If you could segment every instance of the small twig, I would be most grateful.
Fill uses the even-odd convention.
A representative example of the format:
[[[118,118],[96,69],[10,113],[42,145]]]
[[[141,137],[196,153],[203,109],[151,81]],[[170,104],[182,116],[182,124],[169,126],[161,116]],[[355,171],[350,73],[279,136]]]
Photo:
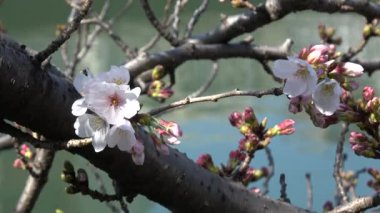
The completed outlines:
[[[211,85],[212,83],[215,79],[217,74],[218,74],[219,70],[219,64],[216,60],[213,64],[211,73],[207,80],[204,83],[200,88],[188,96],[191,98],[198,97],[204,93]]]
[[[310,212],[312,210],[313,206],[313,189],[311,180],[311,176],[310,173],[306,173],[305,178],[306,178],[307,194],[307,208]]]
[[[195,10],[190,20],[187,25],[187,27],[185,33],[184,39],[185,39],[189,38],[192,34],[192,32],[201,15],[206,11],[208,4],[208,0],[203,0],[202,4]]]
[[[342,61],[348,61],[361,52],[365,47],[368,43],[370,37],[363,39],[359,45],[359,46],[354,49],[350,48],[347,53],[343,54],[342,57]]]
[[[282,172],[282,174],[280,174],[280,187],[281,185],[280,194],[280,200],[284,202],[291,203],[289,198],[287,196],[286,189],[287,185],[286,183],[285,176]]]
[[[173,22],[172,25],[173,33],[176,39],[178,39],[179,35],[179,31],[178,27],[179,27],[180,20],[179,16],[181,9],[182,0],[177,0],[175,5],[173,14],[172,15]]]
[[[2,132],[10,135],[22,141],[27,141],[37,148],[40,148],[52,150],[58,150],[76,148],[86,146],[90,144],[91,144],[92,140],[91,138],[77,139],[73,139],[68,141],[54,141],[46,139],[43,141],[37,139],[31,135],[20,130],[2,121],[1,123],[0,121],[0,132]]]
[[[155,28],[163,38],[164,38],[173,46],[179,46],[180,44],[180,43],[174,35],[164,27],[156,17],[149,4],[147,0],[140,0],[140,2],[143,8],[146,15],[146,16],[150,22]]]
[[[380,205],[380,194],[377,194],[371,197],[365,197],[359,198],[348,203],[342,205],[335,208],[331,211],[328,213],[346,213],[363,212],[366,210],[376,207]]]
[[[194,98],[190,98],[188,97],[184,99],[155,109],[151,110],[148,114],[153,115],[155,115],[170,109],[182,106],[200,102],[216,102],[220,99],[236,96],[254,96],[259,98],[265,95],[273,95],[278,96],[283,94],[281,88],[271,88],[271,89],[255,91],[241,91],[237,89],[228,92],[216,94],[214,95],[206,96]]]
[[[97,168],[91,164],[90,165],[91,170],[94,175],[95,179],[99,186],[99,189],[101,193],[105,194],[107,193],[104,182],[97,170]],[[109,202],[106,203],[106,204],[110,209],[111,211],[115,213],[118,212],[118,208],[116,206]]]
[[[7,149],[12,149],[14,146],[15,138],[11,136],[7,135],[2,135],[0,138],[0,151],[9,150]]]
[[[79,12],[79,13],[74,19],[56,39],[50,43],[50,44],[46,49],[39,52],[34,56],[34,61],[38,64],[40,64],[58,49],[64,42],[68,40],[73,32],[79,27],[80,23],[80,22],[87,14],[90,7],[92,3],[92,0],[82,0],[84,1],[83,6]]]
[[[263,185],[263,193],[261,194],[265,195],[269,193],[269,183],[271,179],[274,175],[275,164],[274,161],[271,151],[269,147],[265,147],[265,149],[264,149],[267,156],[268,162],[268,175],[265,179]]]
[[[35,175],[29,175],[23,191],[19,200],[16,207],[15,212],[19,213],[24,212],[31,212],[37,200],[40,193],[45,185],[47,181],[48,174],[53,161],[55,155],[55,151],[51,150],[37,149],[35,158],[33,164],[32,170]]]
[[[339,141],[338,142],[336,150],[335,162],[333,175],[335,179],[337,187],[338,194],[340,198],[339,202],[343,201],[344,203],[348,203],[348,198],[345,190],[343,186],[343,181],[341,175],[341,171],[343,164],[343,150],[344,146],[345,136],[348,131],[348,125],[347,123],[343,123]]]
[[[259,61],[262,65],[262,66],[266,72],[268,74],[272,77],[274,81],[281,83],[282,81],[282,80],[274,75],[272,70],[270,66],[268,65],[267,61],[263,60],[259,60]]]

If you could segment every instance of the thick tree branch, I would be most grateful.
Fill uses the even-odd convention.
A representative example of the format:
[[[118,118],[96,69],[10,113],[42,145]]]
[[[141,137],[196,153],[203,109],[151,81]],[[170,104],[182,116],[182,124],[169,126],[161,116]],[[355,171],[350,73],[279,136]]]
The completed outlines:
[[[242,186],[237,185],[207,171],[195,164],[184,155],[173,149],[170,149],[170,155],[164,156],[158,154],[149,135],[138,129],[138,134],[145,147],[145,161],[143,166],[136,166],[133,162],[130,155],[117,149],[106,149],[99,153],[95,153],[92,147],[88,146],[80,148],[71,149],[70,152],[77,154],[85,158],[91,163],[105,172],[120,185],[124,195],[131,197],[137,194],[142,194],[176,212],[265,212],[304,212],[306,211],[278,201],[272,200],[252,194]],[[79,96],[68,79],[64,76],[53,66],[49,67],[49,72],[38,72],[33,64],[31,54],[20,47],[17,43],[13,42],[1,35],[0,40],[0,73],[2,77],[0,81],[0,117],[14,121],[42,134],[47,138],[67,140],[75,137],[73,126],[74,118],[71,114],[71,105]]]

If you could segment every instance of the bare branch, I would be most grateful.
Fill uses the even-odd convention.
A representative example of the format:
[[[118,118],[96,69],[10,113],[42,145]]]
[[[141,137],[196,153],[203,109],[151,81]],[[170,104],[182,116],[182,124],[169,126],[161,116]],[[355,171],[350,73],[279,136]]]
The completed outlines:
[[[269,147],[265,147],[265,149],[264,149],[267,156],[268,161],[268,165],[269,164],[267,168],[268,168],[268,175],[265,179],[263,185],[263,195],[265,195],[269,193],[269,183],[271,179],[274,175],[274,171],[275,167],[274,160],[271,151]]]
[[[32,170],[34,175],[29,175],[24,189],[18,202],[16,207],[15,212],[20,213],[27,212],[31,212],[41,192],[47,181],[49,171],[53,161],[55,155],[55,151],[51,150],[37,149],[35,158],[33,164]]]
[[[340,202],[343,201],[345,204],[349,201],[345,190],[343,186],[343,181],[341,176],[341,172],[343,163],[343,150],[344,146],[345,136],[348,131],[348,125],[347,123],[343,123],[339,141],[337,145],[335,159],[334,171],[333,175],[335,179],[339,198],[341,199]]]
[[[237,89],[228,92],[216,94],[214,95],[192,98],[188,97],[184,99],[170,104],[165,106],[159,107],[150,111],[148,114],[153,115],[163,112],[170,109],[178,107],[195,103],[204,102],[216,102],[220,99],[236,96],[254,96],[259,98],[265,95],[273,95],[277,96],[282,95],[282,89],[280,88],[274,88],[270,89],[257,91],[241,91]]]
[[[311,176],[310,173],[306,173],[305,177],[306,177],[307,194],[307,209],[311,211],[313,207],[313,189],[311,180]]]
[[[286,190],[287,186],[285,178],[285,176],[282,172],[282,174],[280,174],[280,187],[281,185],[280,194],[280,200],[284,201],[285,202],[290,203],[290,199],[287,196]]]
[[[0,138],[0,151],[6,150],[10,149],[14,147],[14,140],[16,139],[11,136],[7,135],[1,135]]]
[[[65,29],[58,37],[58,38],[53,41],[46,49],[41,51],[34,56],[34,61],[39,64],[40,64],[58,49],[63,43],[69,39],[72,33],[76,31],[80,24],[80,22],[87,14],[90,7],[92,3],[92,0],[83,0],[83,6],[79,12],[79,13],[74,19]]]
[[[166,39],[172,46],[176,46],[180,45],[180,43],[174,35],[164,27],[156,17],[150,6],[148,2],[148,0],[140,0],[140,2],[148,19],[150,22],[152,24],[162,37]]]
[[[203,94],[211,85],[219,71],[219,64],[216,60],[213,64],[212,68],[211,73],[208,78],[204,83],[199,89],[188,96],[188,97],[192,98],[197,97]]]
[[[208,0],[203,0],[202,4],[195,10],[190,20],[187,25],[187,30],[186,28],[184,39],[186,39],[190,37],[194,28],[194,27],[198,21],[201,15],[206,11],[208,4]]]
[[[376,207],[380,205],[380,194],[377,194],[371,197],[365,197],[359,198],[348,203],[342,205],[335,208],[331,211],[328,213],[350,213],[363,212],[366,210]]]

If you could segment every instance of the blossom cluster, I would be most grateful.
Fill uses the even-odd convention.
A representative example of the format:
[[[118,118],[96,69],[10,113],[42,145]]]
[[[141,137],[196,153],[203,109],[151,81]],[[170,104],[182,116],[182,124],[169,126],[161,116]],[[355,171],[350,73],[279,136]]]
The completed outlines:
[[[165,75],[165,71],[163,66],[161,65],[157,65],[152,71],[152,81],[149,86],[147,93],[148,96],[158,101],[163,102],[167,99],[171,97],[174,93],[170,85],[166,87],[166,83],[160,79]]]
[[[303,106],[310,115],[316,126],[325,127],[337,121],[336,119],[327,118],[331,116],[340,108],[340,96],[346,91],[351,91],[358,88],[358,83],[352,79],[362,75],[364,70],[361,65],[350,62],[341,62],[335,59],[340,55],[336,50],[335,45],[329,45],[321,44],[319,45],[314,45],[309,48],[303,48],[298,55],[298,57],[288,57],[287,60],[282,59],[274,61],[273,72],[276,77],[286,80],[283,91],[290,99],[289,110],[294,113],[300,112]]]
[[[34,156],[33,150],[26,144],[22,144],[18,149],[18,153],[20,157],[16,158],[13,163],[13,167],[19,169],[25,170],[27,168],[28,164],[29,161],[33,160]]]
[[[141,89],[137,87],[132,89],[128,85],[130,78],[129,71],[124,67],[112,66],[109,71],[95,76],[87,70],[76,76],[74,80],[74,86],[78,92],[83,96],[72,104],[72,114],[78,116],[74,124],[75,132],[79,137],[92,137],[92,144],[96,152],[102,151],[107,145],[111,148],[116,146],[121,150],[131,153],[133,159],[136,164],[141,165],[144,159],[143,145],[137,141],[133,127],[129,119],[136,115],[140,109],[140,105],[137,99],[140,95]]]

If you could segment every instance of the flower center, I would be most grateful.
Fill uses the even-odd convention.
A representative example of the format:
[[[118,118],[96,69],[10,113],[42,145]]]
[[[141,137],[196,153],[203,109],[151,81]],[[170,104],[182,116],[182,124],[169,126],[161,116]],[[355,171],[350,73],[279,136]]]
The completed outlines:
[[[296,77],[306,80],[309,75],[309,72],[306,66],[299,65],[299,68],[295,74]]]
[[[120,99],[119,98],[116,94],[110,97],[110,106],[119,106],[120,104]]]
[[[324,84],[323,86],[322,84],[321,92],[326,95],[331,95],[329,96],[333,95],[334,85],[332,84]]]
[[[104,127],[105,126],[104,122],[101,118],[97,117],[92,117],[94,118],[90,119],[89,123],[92,129],[94,130],[98,130]]]
[[[114,82],[115,84],[120,85],[125,84],[125,81],[123,79],[119,78],[114,78],[113,80],[113,84]]]

